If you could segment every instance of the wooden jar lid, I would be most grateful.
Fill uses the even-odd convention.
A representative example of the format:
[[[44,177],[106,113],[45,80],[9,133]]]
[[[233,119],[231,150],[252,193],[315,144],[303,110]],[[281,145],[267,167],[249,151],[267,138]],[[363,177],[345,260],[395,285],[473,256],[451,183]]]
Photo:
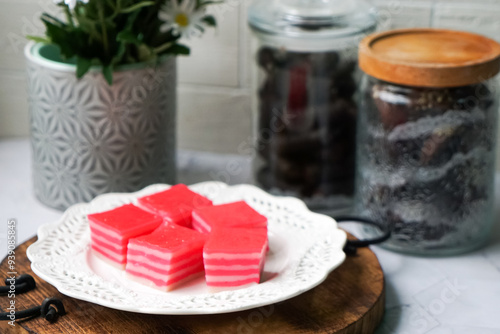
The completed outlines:
[[[438,29],[417,29],[396,30],[373,34],[368,36],[361,42],[359,50],[359,63],[362,70],[369,75],[381,80],[402,85],[422,87],[437,87],[435,88],[464,86],[482,82],[495,76],[500,70],[500,44],[493,40],[480,35],[466,32]]]

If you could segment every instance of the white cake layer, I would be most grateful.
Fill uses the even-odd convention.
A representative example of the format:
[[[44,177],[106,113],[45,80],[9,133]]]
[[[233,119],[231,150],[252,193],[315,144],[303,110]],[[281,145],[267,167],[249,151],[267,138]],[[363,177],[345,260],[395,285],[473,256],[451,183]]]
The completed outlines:
[[[91,252],[97,257],[101,260],[114,267],[118,269],[123,270],[125,269],[125,264],[119,263],[112,260],[108,258],[95,249],[91,249]]]
[[[176,278],[176,277],[184,275],[198,267],[201,267],[201,270],[203,270],[200,262],[193,265],[180,270],[174,271],[172,274],[160,273],[140,265],[138,265],[128,262],[126,266],[126,270],[130,270],[142,273],[155,279],[166,281],[167,280]]]
[[[159,290],[168,292],[185,283],[199,277],[203,275],[203,271],[200,271],[189,275],[177,282],[169,285],[158,286],[154,283],[146,278],[137,276],[132,273],[126,273],[126,277],[131,280],[135,281],[139,283],[150,287]]]
[[[248,253],[217,253],[207,254],[205,251],[203,255],[205,259],[212,260],[236,260],[243,259],[247,260],[248,259],[252,260],[254,259],[258,259],[262,256],[262,252]]]
[[[173,253],[166,249],[163,250],[159,249],[155,249],[148,246],[144,246],[137,243],[133,240],[128,244],[128,250],[138,252],[147,255],[153,256],[157,258],[167,262],[171,261],[173,257],[181,257],[186,255],[184,254],[194,253],[195,255],[198,251],[191,248],[186,248],[177,252]],[[201,252],[202,247],[199,247],[199,253]]]
[[[137,243],[133,240],[131,240],[128,245],[128,250],[135,251],[150,255],[157,257],[166,261],[170,261],[172,258],[172,252],[165,250],[154,249],[150,247],[146,246],[143,246]]]
[[[205,233],[209,233],[211,230],[211,226],[208,224],[198,216],[196,212],[193,212],[192,215],[192,219],[193,227],[200,232]]]
[[[181,261],[174,264],[174,265],[157,262],[145,256],[137,255],[130,255],[128,252],[127,262],[131,262],[146,263],[151,266],[160,270],[166,271],[173,270],[186,264],[187,263],[194,261],[198,259],[200,264],[202,262],[202,258],[201,254],[194,253],[193,255]]]
[[[126,257],[124,255],[118,254],[100,246],[94,243],[93,242],[92,246],[94,249],[116,261],[120,263],[124,261]]]
[[[216,275],[206,275],[206,279],[207,283],[216,282],[226,282],[243,281],[249,279],[257,279],[261,278],[259,273],[255,273],[253,274],[237,276],[233,275],[228,276]]]
[[[126,249],[126,245],[122,245],[121,243],[113,242],[115,241],[110,241],[110,239],[106,239],[106,238],[96,234],[92,234],[91,237],[92,240],[96,240],[97,241],[121,252],[122,251],[125,249]]]
[[[216,270],[232,270],[236,271],[247,270],[258,269],[262,266],[255,264],[257,265],[205,265],[205,269]]]
[[[253,282],[245,284],[232,286],[231,285],[227,286],[228,285],[216,286],[208,286],[208,291],[212,293],[216,293],[226,291],[240,290],[241,289],[251,287],[256,285],[260,283]]]

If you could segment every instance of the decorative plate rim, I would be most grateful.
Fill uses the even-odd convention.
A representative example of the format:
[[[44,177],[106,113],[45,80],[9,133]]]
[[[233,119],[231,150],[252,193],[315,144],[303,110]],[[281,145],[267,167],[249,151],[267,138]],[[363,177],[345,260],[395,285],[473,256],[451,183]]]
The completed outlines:
[[[343,247],[347,239],[346,233],[338,228],[335,220],[329,217],[311,212],[301,200],[290,197],[278,197],[271,195],[252,185],[229,186],[220,182],[209,181],[188,186],[194,190],[221,203],[242,199],[269,218],[269,230],[284,234],[286,242],[290,246],[294,240],[304,242],[304,246],[294,243],[286,268],[274,278],[256,285],[240,289],[193,295],[169,296],[168,292],[158,291],[151,296],[145,297],[119,283],[108,281],[97,274],[89,266],[86,259],[90,237],[86,213],[104,211],[125,203],[132,203],[139,197],[166,189],[171,185],[155,184],[133,193],[110,193],[98,196],[93,201],[74,205],[67,209],[58,221],[42,225],[38,230],[38,240],[27,249],[27,256],[31,262],[33,272],[56,288],[64,295],[118,310],[149,314],[179,315],[228,313],[276,303],[296,296],[313,288],[323,282],[332,271],[342,264],[345,258]]]

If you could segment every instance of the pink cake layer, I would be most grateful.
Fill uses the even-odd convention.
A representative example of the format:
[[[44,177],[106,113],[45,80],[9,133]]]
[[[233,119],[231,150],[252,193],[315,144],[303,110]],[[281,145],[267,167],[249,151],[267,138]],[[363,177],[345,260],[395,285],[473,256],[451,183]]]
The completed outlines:
[[[217,226],[226,227],[232,227],[255,228],[260,227],[267,228],[267,218],[256,211],[245,202],[242,201],[232,203],[208,207],[195,209],[192,216],[193,218],[192,224],[193,228],[203,233],[209,233],[213,227]]]
[[[145,285],[158,290],[167,292],[172,290],[180,286],[185,283],[190,281],[201,276],[203,276],[203,271],[201,271],[195,274],[191,275],[190,275],[183,279],[178,281],[167,286],[163,285],[157,285],[150,280],[150,279],[126,273],[127,278],[140,284]]]
[[[235,228],[221,227],[217,226],[211,231],[209,239],[205,246],[203,251],[206,282],[209,287],[233,287],[260,282],[260,275],[264,265],[266,251],[268,243],[267,233],[267,229],[263,228]]]
[[[115,244],[111,245],[104,240],[98,239],[94,236],[91,236],[91,247],[98,252],[99,252],[108,259],[124,265],[126,262],[127,247],[125,245],[121,247],[117,248]]]
[[[127,258],[126,272],[130,275],[154,284],[157,288],[169,290],[176,284],[198,274],[203,271],[203,248],[207,240],[207,236],[194,230],[170,223],[171,224],[162,225],[152,233],[136,238],[130,239],[128,247]]]
[[[127,264],[136,268],[141,267],[145,270],[150,271],[157,273],[161,275],[172,275],[179,272],[189,269],[198,265],[203,262],[202,257],[191,257],[188,262],[186,262],[181,265],[177,266],[166,266],[157,264],[153,264],[134,260],[127,259]]]
[[[146,263],[149,262],[155,263],[164,267],[172,267],[172,268],[184,265],[189,260],[194,257],[202,257],[202,253],[196,248],[190,249],[185,252],[179,252],[172,259],[170,254],[165,252],[161,252],[149,253],[149,251],[153,251],[155,250],[150,250],[145,247],[141,248],[137,248],[136,245],[131,243],[128,249],[128,258],[130,261],[134,261],[138,262],[142,261]]]
[[[118,269],[122,270],[126,269],[125,268],[126,263],[119,263],[114,260],[113,260],[106,256],[101,252],[97,250],[93,247],[95,246],[91,246],[91,250],[94,255],[98,258],[110,265]]]
[[[198,194],[192,191],[186,186],[181,184],[172,187],[167,190],[151,195],[139,198],[139,204],[150,211],[161,216],[165,221],[187,227],[191,227],[192,216],[192,211],[197,208],[200,208],[213,205],[211,201],[205,197]]]
[[[158,216],[141,209],[131,204],[127,204],[112,210],[100,213],[88,215],[91,232],[96,228],[101,227],[100,231],[102,232],[110,238],[122,240],[131,238],[148,233],[149,233],[155,229],[162,223],[162,219]]]
[[[150,233],[159,226],[163,222],[162,218],[141,209],[131,204],[128,204],[109,211],[88,215],[88,219],[91,232],[91,239],[92,249],[100,254],[107,259],[114,262],[119,266],[123,267],[126,263],[127,249],[127,245],[130,238],[139,236]]]
[[[99,245],[92,244],[91,247],[92,251],[102,259],[116,267],[120,269],[125,269],[126,262],[126,258],[124,257],[118,257],[115,255],[106,251],[106,250],[98,246]]]
[[[127,262],[126,270],[127,274],[137,278],[141,278],[146,281],[153,283],[157,288],[163,289],[167,291],[171,291],[173,285],[177,285],[178,283],[187,281],[199,275],[203,272],[203,264],[199,264],[176,274],[167,275],[158,273],[158,272],[147,270],[140,266],[130,266]]]

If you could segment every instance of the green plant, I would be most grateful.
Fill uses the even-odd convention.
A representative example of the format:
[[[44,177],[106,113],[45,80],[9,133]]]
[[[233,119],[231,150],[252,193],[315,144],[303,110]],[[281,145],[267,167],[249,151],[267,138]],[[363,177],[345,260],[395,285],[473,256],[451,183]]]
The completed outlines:
[[[98,65],[102,66],[102,72],[108,83],[112,85],[112,74],[115,66],[140,62],[155,61],[162,55],[187,55],[191,52],[188,47],[179,43],[180,38],[201,35],[207,26],[215,26],[216,22],[213,16],[207,14],[206,7],[215,1],[195,0],[161,0],[145,1],[123,0],[54,0],[62,9],[65,16],[65,20],[44,13],[41,18],[46,28],[45,37],[28,36],[29,39],[39,42],[56,44],[60,48],[62,59],[76,64],[77,70],[76,76],[80,78],[87,73],[91,66]]]

